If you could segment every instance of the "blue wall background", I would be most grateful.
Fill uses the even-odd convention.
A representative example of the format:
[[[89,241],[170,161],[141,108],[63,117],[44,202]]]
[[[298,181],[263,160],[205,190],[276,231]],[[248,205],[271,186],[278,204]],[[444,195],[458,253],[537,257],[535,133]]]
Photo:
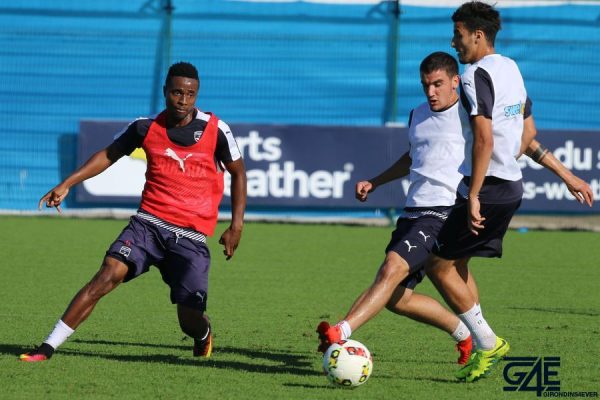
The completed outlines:
[[[0,142],[0,209],[34,209],[39,198],[76,166],[76,137],[81,119],[128,120],[157,111],[163,105],[160,91],[167,66],[173,61],[186,60],[197,65],[202,79],[198,107],[215,112],[228,123],[250,123],[320,125],[382,126],[387,122],[405,122],[412,107],[423,101],[417,68],[422,58],[437,49],[454,53],[450,46],[452,8],[403,7],[397,21],[390,1],[372,5],[339,5],[297,2],[287,3],[255,3],[206,0],[173,0],[174,10],[170,19],[164,8],[166,0],[105,0],[100,2],[21,0],[0,6],[0,113],[4,126]],[[504,26],[497,39],[497,51],[516,59],[523,71],[539,129],[600,130],[600,101],[597,95],[600,82],[600,5],[564,5],[551,7],[501,8]],[[392,57],[397,47],[397,60]]]

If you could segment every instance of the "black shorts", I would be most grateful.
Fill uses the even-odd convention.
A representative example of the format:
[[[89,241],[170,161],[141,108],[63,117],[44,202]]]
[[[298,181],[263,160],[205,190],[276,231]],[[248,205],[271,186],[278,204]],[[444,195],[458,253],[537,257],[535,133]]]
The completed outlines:
[[[201,311],[205,311],[207,302],[208,280],[208,275],[210,268],[210,255],[209,250],[205,243],[184,237],[179,237],[174,233],[136,216],[132,216],[128,225],[107,251],[106,255],[124,262],[130,268],[124,282],[134,279],[148,271],[152,264],[159,268],[163,281],[170,286],[170,296],[172,304],[182,304]]]
[[[443,219],[432,215],[424,215],[417,218],[398,218],[396,229],[392,232],[390,241],[385,250],[387,252],[393,251],[400,255],[409,265],[409,276],[401,282],[401,285],[412,290],[425,277],[424,266],[431,253],[438,234],[444,223]]]
[[[507,230],[512,217],[522,203],[520,199],[509,203],[501,204],[480,203],[480,214],[486,219],[482,222],[485,228],[479,231],[479,235],[475,235],[469,230],[467,222],[468,206],[467,200],[460,198],[440,232],[437,239],[438,245],[433,249],[433,253],[444,259],[453,260],[469,257],[501,257],[503,238]]]

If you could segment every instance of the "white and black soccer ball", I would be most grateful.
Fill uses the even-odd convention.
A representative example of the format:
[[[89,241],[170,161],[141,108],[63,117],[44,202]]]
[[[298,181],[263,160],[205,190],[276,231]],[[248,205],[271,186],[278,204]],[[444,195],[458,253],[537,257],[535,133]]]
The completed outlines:
[[[372,355],[365,345],[355,340],[342,340],[331,345],[324,354],[323,363],[323,370],[328,379],[332,384],[347,387],[355,387],[363,384],[367,381],[371,374],[373,369]]]

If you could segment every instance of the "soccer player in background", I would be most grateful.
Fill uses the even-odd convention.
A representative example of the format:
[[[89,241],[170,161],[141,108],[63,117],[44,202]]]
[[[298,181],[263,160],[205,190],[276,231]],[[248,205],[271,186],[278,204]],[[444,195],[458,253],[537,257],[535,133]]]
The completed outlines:
[[[71,187],[101,173],[123,156],[130,154],[138,147],[144,148],[147,158],[146,180],[139,209],[107,251],[99,271],[75,296],[47,338],[40,346],[20,356],[20,361],[37,362],[49,359],[58,348],[90,314],[100,299],[117,287],[120,283],[129,281],[148,271],[151,265],[157,266],[164,280],[170,287],[171,302],[177,305],[177,313],[181,330],[194,339],[193,356],[210,357],[212,350],[212,334],[210,322],[205,314],[208,297],[208,277],[211,257],[205,239],[213,234],[217,222],[218,208],[224,189],[223,173],[225,168],[231,175],[232,220],[220,238],[227,261],[232,257],[241,239],[246,201],[246,176],[243,160],[228,125],[212,114],[200,111],[195,105],[199,88],[198,72],[191,63],[180,62],[170,66],[163,89],[166,105],[165,110],[153,117],[134,120],[110,145],[91,156],[87,162],[40,199],[39,206],[60,208]]]

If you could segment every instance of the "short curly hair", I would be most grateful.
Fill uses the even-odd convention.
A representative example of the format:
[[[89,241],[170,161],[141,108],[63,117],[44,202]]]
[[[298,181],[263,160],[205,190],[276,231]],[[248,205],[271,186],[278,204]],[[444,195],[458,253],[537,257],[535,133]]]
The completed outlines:
[[[192,79],[199,80],[198,72],[195,66],[188,62],[181,61],[173,64],[169,68],[165,82],[167,85],[172,77],[184,77]]]

